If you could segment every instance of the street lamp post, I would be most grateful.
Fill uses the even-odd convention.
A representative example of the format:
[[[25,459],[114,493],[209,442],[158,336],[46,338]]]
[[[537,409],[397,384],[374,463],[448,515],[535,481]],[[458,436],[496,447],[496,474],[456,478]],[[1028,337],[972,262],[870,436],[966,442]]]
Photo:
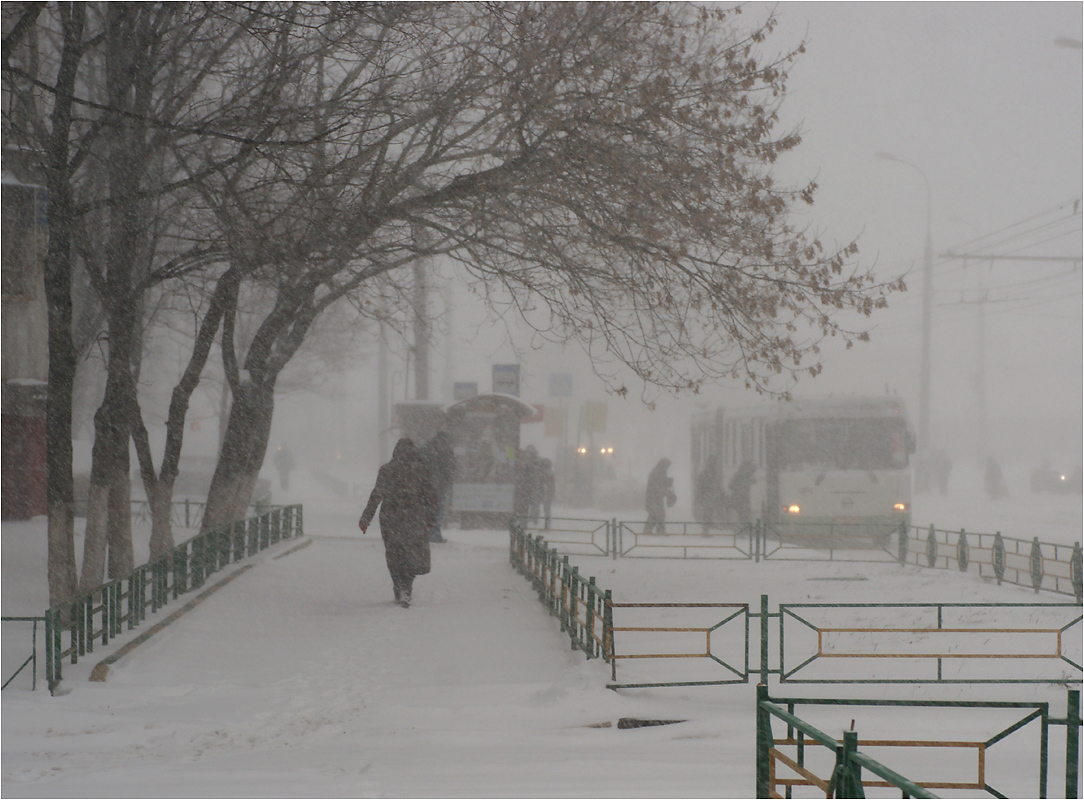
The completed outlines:
[[[924,250],[923,279],[921,348],[919,400],[918,441],[918,452],[921,457],[927,453],[929,442],[931,363],[932,313],[933,286],[932,281],[932,266],[933,256],[931,228],[931,194],[929,181],[923,170],[916,165],[890,153],[879,152],[875,154],[877,158],[902,164],[915,170],[923,179],[926,190],[926,229]]]

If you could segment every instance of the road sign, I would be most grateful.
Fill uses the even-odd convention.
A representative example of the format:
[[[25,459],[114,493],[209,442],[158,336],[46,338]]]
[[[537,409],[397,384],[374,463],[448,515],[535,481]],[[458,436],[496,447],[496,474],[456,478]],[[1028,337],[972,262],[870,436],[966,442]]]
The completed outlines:
[[[572,375],[569,373],[550,373],[550,387],[549,392],[551,397],[571,397],[573,384]]]
[[[497,364],[492,366],[492,373],[493,393],[502,393],[519,397],[519,364]]]

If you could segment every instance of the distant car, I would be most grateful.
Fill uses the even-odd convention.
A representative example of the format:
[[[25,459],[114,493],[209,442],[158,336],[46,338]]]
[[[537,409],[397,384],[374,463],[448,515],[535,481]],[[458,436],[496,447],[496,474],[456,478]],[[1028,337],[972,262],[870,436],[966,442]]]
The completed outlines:
[[[1030,478],[1030,485],[1033,493],[1058,494],[1081,493],[1082,486],[1080,466],[1071,473],[1057,471],[1045,463],[1032,471]]]

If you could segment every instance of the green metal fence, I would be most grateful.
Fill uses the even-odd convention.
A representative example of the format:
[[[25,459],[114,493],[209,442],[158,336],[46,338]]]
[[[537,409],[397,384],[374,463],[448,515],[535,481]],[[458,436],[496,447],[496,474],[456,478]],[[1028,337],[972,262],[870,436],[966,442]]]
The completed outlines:
[[[781,603],[773,613],[767,595],[762,595],[759,612],[742,603],[659,603],[615,602],[610,591],[602,589],[541,537],[527,533],[515,519],[510,525],[510,561],[533,585],[551,614],[557,616],[575,648],[611,663],[611,688],[686,686],[745,683],[754,672],[765,685],[774,674],[781,683],[880,684],[1080,683],[1084,616],[1074,603],[895,603],[891,604]],[[759,664],[751,664],[750,621],[759,620]],[[618,663],[636,664],[630,677],[625,667],[618,683]],[[778,648],[774,664],[770,654],[773,640]],[[665,609],[665,619],[648,616]]]
[[[835,699],[831,698],[771,698],[765,685],[757,686],[756,739],[756,797],[790,797],[794,787],[812,787],[825,792],[827,797],[864,797],[866,787],[894,787],[902,791],[904,797],[934,797],[930,789],[983,792],[994,797],[1008,796],[990,784],[988,751],[1018,732],[1038,726],[1038,745],[1035,765],[1036,797],[1047,798],[1049,766],[1049,727],[1065,726],[1065,798],[1079,798],[1080,690],[1067,690],[1066,717],[1052,718],[1047,702]],[[858,731],[845,731],[842,740],[835,739],[794,714],[798,706],[873,707],[884,709],[950,709],[955,720],[970,712],[994,710],[1023,713],[1009,724],[971,741],[936,739],[865,739],[864,746],[882,751],[908,751],[925,766],[928,752],[950,748],[955,752],[974,752],[975,775],[966,779],[908,779],[859,750]],[[771,726],[773,718],[786,724],[786,737],[775,739]],[[820,746],[829,749],[828,759],[813,757]],[[1021,753],[1022,744],[1017,736],[1012,745],[1014,754]],[[874,773],[875,779],[863,780],[862,769]],[[941,726],[926,724],[925,729],[941,730]]]
[[[29,665],[31,669],[32,690],[36,690],[37,658],[37,641],[38,622],[45,622],[45,617],[29,616],[5,616],[0,618],[1,622],[32,623],[31,632],[31,646],[30,653],[14,672],[4,682],[0,690],[5,688]]]
[[[776,614],[761,613],[764,639],[768,620],[778,618],[778,669],[766,669],[762,674],[777,674],[781,683],[874,683],[878,684],[929,683],[953,684],[1081,682],[1081,643],[1084,639],[1082,608],[1074,603],[891,603],[868,604],[780,603]],[[787,648],[802,650],[795,664]]]
[[[806,530],[801,523],[753,523],[728,526],[709,526],[696,522],[666,522],[666,533],[644,533],[644,522],[578,519],[557,521],[550,530],[527,526],[522,520],[517,521],[525,531],[541,536],[565,554],[631,558],[796,561],[890,562],[927,568],[950,569],[967,572],[974,566],[980,576],[1006,583],[1075,597],[1078,602],[1084,601],[1084,573],[1081,544],[1065,545],[962,530],[952,531],[903,523],[872,529],[869,525],[851,526],[841,523],[826,532],[823,523]]]
[[[79,658],[93,652],[96,642],[105,645],[125,631],[137,628],[149,612],[154,613],[183,594],[201,587],[210,576],[232,563],[242,560],[281,541],[303,535],[303,513],[300,504],[273,508],[259,515],[202,533],[175,547],[173,551],[120,577],[48,610],[45,617],[45,670],[51,692],[62,678],[62,666],[65,658],[76,664]],[[63,632],[69,632],[69,645],[63,647]]]
[[[1035,536],[1031,541],[1002,535],[975,532],[942,530],[931,525],[927,527],[908,526],[897,541],[899,563],[931,568],[956,569],[965,573],[974,563],[980,576],[995,578],[999,584],[1004,583],[1075,596],[1079,603],[1084,597],[1081,544],[1065,545],[1041,542]]]
[[[600,657],[610,661],[612,621],[609,591],[602,590],[596,585],[594,577],[584,578],[579,573],[578,568],[571,566],[567,555],[562,556],[546,545],[542,538],[526,534],[518,522],[514,520],[510,523],[510,563],[531,582],[548,611],[560,621],[561,630],[569,635],[572,648],[584,652],[589,659]]]
[[[173,525],[184,528],[197,528],[201,526],[207,503],[186,498],[171,502],[171,521]],[[133,523],[146,525],[151,523],[151,509],[149,500],[132,500],[130,504]],[[251,505],[252,516],[258,516],[273,507],[268,500],[259,499]]]

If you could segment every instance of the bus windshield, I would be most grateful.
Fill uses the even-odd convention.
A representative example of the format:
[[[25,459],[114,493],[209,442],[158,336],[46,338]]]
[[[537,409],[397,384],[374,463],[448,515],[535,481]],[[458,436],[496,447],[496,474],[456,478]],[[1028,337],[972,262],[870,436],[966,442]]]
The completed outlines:
[[[785,421],[779,425],[776,447],[779,468],[790,470],[808,468],[844,470],[877,470],[905,468],[908,464],[907,432],[903,419],[873,418],[811,419]]]

